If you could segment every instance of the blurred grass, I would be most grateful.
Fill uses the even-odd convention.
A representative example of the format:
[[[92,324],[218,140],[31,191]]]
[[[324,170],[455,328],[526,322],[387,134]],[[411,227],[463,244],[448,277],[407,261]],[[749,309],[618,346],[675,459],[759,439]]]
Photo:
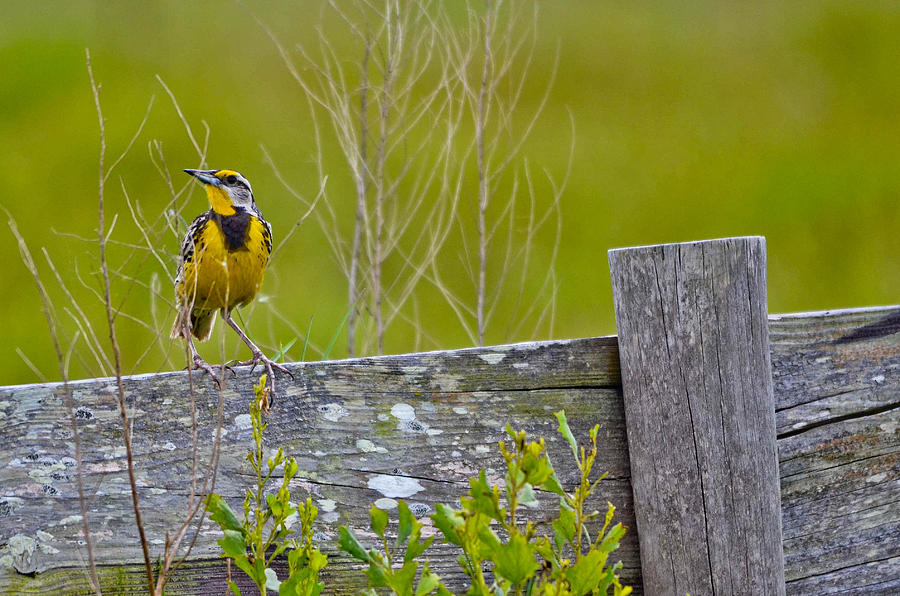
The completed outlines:
[[[895,303],[900,285],[898,217],[900,190],[900,4],[893,2],[744,3],[738,2],[640,3],[569,0],[540,3],[538,49],[522,109],[533,109],[541,97],[558,46],[561,64],[550,102],[523,151],[532,165],[562,176],[567,162],[570,111],[576,126],[576,155],[570,184],[563,200],[563,238],[559,262],[555,337],[615,333],[606,257],[607,248],[757,233],[768,237],[770,313]],[[273,45],[240,4],[228,2],[68,2],[22,3],[3,0],[0,27],[0,141],[3,169],[0,203],[13,214],[51,285],[38,249],[45,245],[59,267],[71,274],[75,265],[88,283],[95,283],[95,246],[55,235],[50,228],[89,237],[96,236],[97,125],[84,64],[84,47],[90,48],[106,114],[110,161],[121,151],[136,128],[152,95],[158,97],[145,131],[107,186],[109,210],[121,214],[114,238],[135,241],[140,236],[128,217],[119,179],[150,216],[168,201],[167,189],[148,158],[147,142],[159,139],[171,170],[197,166],[196,156],[155,76],[159,74],[176,96],[196,133],[202,136],[201,119],[211,127],[210,166],[239,168],[253,183],[258,202],[280,237],[304,209],[285,193],[262,158],[263,143],[292,184],[311,199],[318,187],[306,99],[287,73]],[[346,288],[320,230],[310,218],[279,257],[262,291],[301,330],[313,315],[311,342],[326,346],[346,313]],[[14,351],[19,347],[49,379],[59,377],[34,288],[10,233],[1,233],[4,283],[0,384],[32,382],[36,377]],[[286,46],[312,43],[315,26],[331,27],[316,2],[247,2]],[[442,348],[466,346],[467,338],[451,316],[428,316],[431,301],[427,290],[418,304],[429,333]],[[353,189],[335,146],[325,147],[331,197],[347,196],[347,213],[352,215]],[[385,344],[389,353],[415,349],[415,330],[400,324]],[[127,363],[143,351],[133,324],[122,322]],[[149,310],[147,294],[137,287],[127,297],[127,311],[137,316]],[[554,238],[544,233],[536,239],[536,259],[546,259]],[[285,345],[294,339],[267,318],[254,319],[254,327],[272,326]],[[189,217],[207,208],[197,188],[186,213]],[[85,301],[103,337],[100,303]],[[505,327],[489,330],[488,341],[506,341]],[[151,356],[138,369],[157,370],[164,364]],[[73,366],[73,377],[91,373]],[[331,357],[346,349],[339,340]]]

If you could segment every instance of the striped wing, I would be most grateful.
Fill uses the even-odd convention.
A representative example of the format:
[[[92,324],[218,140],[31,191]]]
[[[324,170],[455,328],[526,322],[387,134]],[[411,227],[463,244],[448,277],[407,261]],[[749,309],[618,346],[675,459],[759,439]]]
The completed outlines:
[[[257,205],[254,203],[251,208],[254,214],[260,221],[263,225],[264,230],[263,235],[263,239],[268,257],[272,253],[273,247],[273,242],[272,229],[271,225],[263,216]]]
[[[184,280],[185,266],[193,262],[196,244],[198,243],[203,230],[211,218],[211,211],[207,211],[196,217],[190,225],[180,247],[180,255],[177,273],[175,281],[176,295],[180,302],[182,295],[180,287]]]

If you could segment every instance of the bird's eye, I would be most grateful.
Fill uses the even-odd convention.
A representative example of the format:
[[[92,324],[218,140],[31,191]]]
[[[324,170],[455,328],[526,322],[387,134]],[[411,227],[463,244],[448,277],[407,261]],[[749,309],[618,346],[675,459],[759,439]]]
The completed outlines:
[[[226,181],[229,185],[233,185],[237,182],[237,178],[233,175],[228,175],[230,176],[226,177]]]

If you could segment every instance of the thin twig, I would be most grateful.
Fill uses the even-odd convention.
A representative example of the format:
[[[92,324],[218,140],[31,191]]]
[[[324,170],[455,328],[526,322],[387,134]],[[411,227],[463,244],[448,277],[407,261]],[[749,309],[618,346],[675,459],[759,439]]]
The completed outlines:
[[[359,295],[358,280],[358,273],[360,265],[360,258],[361,242],[366,210],[367,186],[367,177],[364,166],[367,162],[368,132],[369,61],[371,54],[371,39],[367,34],[361,68],[359,125],[359,164],[355,170],[357,197],[348,284],[348,302],[349,316],[347,324],[348,328],[348,356],[355,357],[356,333],[356,325],[358,313],[358,299]]]
[[[72,427],[76,466],[76,481],[82,525],[82,531],[87,551],[90,583],[95,593],[99,596],[101,592],[93,554],[93,544],[89,524],[86,501],[84,496],[81,440],[73,404],[71,389],[69,385],[67,359],[64,355],[61,348],[52,301],[41,279],[37,268],[25,241],[18,229],[15,220],[7,210],[3,208],[9,218],[8,224],[17,241],[22,260],[33,277],[41,298],[42,310],[47,322],[56,355],[64,390],[64,401],[68,418]]]
[[[476,313],[478,345],[484,345],[485,323],[485,304],[488,242],[486,226],[486,215],[490,200],[488,166],[485,151],[485,132],[490,101],[489,92],[493,56],[492,51],[492,39],[494,16],[496,5],[486,0],[486,11],[484,21],[483,48],[483,66],[476,111],[475,131],[477,142],[478,198],[478,276]]]
[[[15,349],[16,354],[19,356],[29,369],[33,372],[40,382],[44,383],[49,382],[47,378],[25,354],[18,346]]]
[[[107,174],[104,162],[106,146],[104,121],[99,96],[99,88],[96,84],[91,65],[90,52],[85,50],[87,68],[98,118],[100,147],[99,155],[98,198],[98,239],[101,269],[104,286],[104,295],[110,343],[112,347],[116,378],[119,407],[123,429],[128,472],[136,523],[143,553],[149,591],[154,593],[154,578],[148,545],[140,511],[138,491],[134,469],[132,450],[131,429],[126,408],[122,373],[121,356],[115,329],[115,320],[110,292],[109,270],[106,255],[106,244],[107,240],[105,222],[104,187]]]

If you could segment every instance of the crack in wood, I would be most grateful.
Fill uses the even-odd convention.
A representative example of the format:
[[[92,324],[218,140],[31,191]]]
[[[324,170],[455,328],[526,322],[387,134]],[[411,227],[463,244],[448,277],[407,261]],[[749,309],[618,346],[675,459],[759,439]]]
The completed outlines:
[[[787,412],[805,405],[813,404],[833,398],[852,394],[864,391],[877,391],[878,387],[871,384],[859,385],[850,386],[832,393],[826,393],[818,394],[806,401],[802,401],[779,407],[776,407],[776,413]]]
[[[804,576],[788,580],[787,584],[803,581],[816,577],[820,577],[853,569],[876,563],[891,561],[897,561],[900,565],[900,557],[894,556],[887,557],[865,561],[832,569],[818,573],[814,573]],[[898,578],[894,578],[888,582],[879,582],[871,585],[877,585],[885,583],[889,583],[889,585],[899,585]],[[866,585],[857,585],[853,587],[866,587]]]
[[[853,465],[870,460],[884,457],[889,454],[883,453],[880,453],[863,457],[831,466],[816,468],[809,470],[805,470],[791,474],[784,475],[780,477],[782,481],[791,480],[799,476],[820,475],[824,472],[830,471]],[[795,459],[806,458],[811,454],[802,454],[781,461],[782,464]]]
[[[890,402],[881,406],[877,406],[862,410],[852,412],[847,414],[839,415],[817,421],[813,421],[800,428],[783,431],[776,436],[779,440],[788,438],[803,434],[806,432],[832,424],[837,424],[862,418],[869,416],[885,413],[898,409],[900,412],[900,401]]]

